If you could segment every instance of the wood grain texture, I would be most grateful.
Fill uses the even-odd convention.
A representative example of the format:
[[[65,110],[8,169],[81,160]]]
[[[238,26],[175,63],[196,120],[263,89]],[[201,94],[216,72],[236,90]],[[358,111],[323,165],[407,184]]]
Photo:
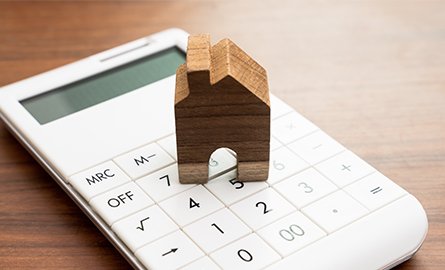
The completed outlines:
[[[269,171],[270,113],[269,91],[266,72],[263,68],[230,40],[226,38],[211,46],[209,34],[202,34],[189,36],[186,63],[180,66],[176,73],[175,111],[177,150],[180,183],[206,183],[209,178],[209,170],[208,165],[211,154],[218,149],[224,147],[232,150],[236,153],[237,161],[237,179],[241,181],[267,181]]]
[[[211,33],[214,40],[230,37],[268,70],[268,77],[271,92],[282,98],[331,135],[417,197],[426,209],[429,220],[429,233],[423,246],[413,258],[396,268],[400,270],[427,269],[441,270],[445,268],[445,56],[445,1],[402,1],[388,0],[326,1],[301,0],[227,1],[202,1],[26,2],[0,2],[0,85],[5,85],[166,28],[176,26],[193,33]],[[130,267],[93,225],[6,130],[4,124],[0,122],[0,269],[124,269]]]

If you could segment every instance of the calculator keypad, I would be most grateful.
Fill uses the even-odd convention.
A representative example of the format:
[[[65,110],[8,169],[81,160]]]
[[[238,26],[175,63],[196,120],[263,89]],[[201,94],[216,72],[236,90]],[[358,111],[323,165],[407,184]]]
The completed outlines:
[[[406,194],[407,192],[397,185],[382,174],[378,172],[376,172],[368,176],[345,188],[345,190],[353,197],[358,200],[366,207],[370,210],[375,210],[397,199]]]
[[[313,220],[320,226],[329,233],[331,233],[367,214],[369,211],[357,201],[343,191],[340,190],[302,209],[303,213]]]
[[[137,250],[135,254],[149,269],[177,269],[205,255],[182,231],[179,230],[162,238]]]
[[[303,170],[309,166],[309,164],[303,160],[298,156],[287,148],[285,147],[281,147],[271,152],[270,158],[269,171],[269,177],[267,181],[268,184],[272,185],[298,172]]]
[[[203,185],[180,184],[176,160],[176,139],[174,133],[69,177],[69,183],[79,192],[110,228],[148,269],[261,269],[305,248],[313,243],[407,194],[404,190],[369,165],[278,99],[272,96],[272,130],[269,179],[262,182],[241,182],[236,179],[236,153],[224,148],[216,150],[209,159],[209,182]]]
[[[267,188],[231,206],[230,209],[236,214],[248,225],[255,230],[256,230],[296,210],[290,203],[281,196],[272,188]]]
[[[287,144],[313,132],[317,130],[318,128],[308,120],[301,115],[295,112],[288,113],[284,116],[279,118],[272,122],[272,135],[277,138],[281,143]]]
[[[280,259],[280,256],[268,245],[255,234],[251,234],[215,252],[210,256],[224,269],[260,269]]]
[[[344,150],[343,146],[330,137],[325,133],[321,131],[317,131],[299,140],[288,145],[289,148],[295,153],[301,157],[307,162],[312,165],[329,158],[340,152]]]
[[[235,202],[250,195],[268,187],[268,185],[264,182],[241,182],[236,179],[236,172],[235,170],[214,179],[204,185],[214,194],[226,205],[230,205]]]
[[[109,161],[104,163],[70,177],[69,181],[76,189],[86,200],[90,200],[94,196],[99,194],[130,181],[131,180],[113,161]]]
[[[154,205],[136,213],[117,222],[112,225],[112,230],[117,233],[120,237],[132,251],[134,251],[145,244],[162,237],[167,234],[179,229],[179,228],[158,206]]]
[[[135,150],[123,155],[116,158],[114,160],[132,179],[136,179],[144,175],[148,174],[168,165],[174,162],[174,159],[164,151],[162,149],[159,145],[153,143],[141,148]]]
[[[174,164],[143,177],[135,182],[153,199],[158,202],[182,192],[196,186],[195,184],[182,184],[179,182],[178,169],[177,163]]]
[[[122,218],[145,208],[155,203],[143,192],[141,188],[134,183],[131,182],[93,198],[90,202],[92,206],[110,226],[111,225],[118,220]]]
[[[185,192],[179,194],[160,203],[160,207],[174,220],[182,227],[191,223],[224,207],[224,205],[213,195],[206,189],[201,185],[199,185]]]
[[[183,229],[186,234],[203,249],[205,253],[209,254],[215,250],[251,232],[251,230],[238,218],[230,211],[226,208],[223,209],[187,226]],[[212,242],[208,240],[212,238]]]
[[[289,178],[275,185],[274,188],[281,193],[284,197],[295,205],[299,209],[338,189],[338,188],[327,179],[313,168],[310,168]]]
[[[343,187],[375,171],[374,168],[358,157],[350,151],[345,151],[327,160],[316,165],[315,168],[323,174],[327,176],[333,183],[340,187]]]
[[[284,257],[325,236],[327,234],[300,212],[296,212],[258,231],[258,234],[264,239],[276,250]]]

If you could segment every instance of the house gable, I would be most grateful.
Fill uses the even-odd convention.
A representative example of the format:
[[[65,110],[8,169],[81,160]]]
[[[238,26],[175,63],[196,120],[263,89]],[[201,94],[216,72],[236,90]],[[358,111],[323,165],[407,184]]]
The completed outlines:
[[[179,103],[190,94],[190,88],[195,89],[202,88],[192,86],[192,84],[203,84],[216,85],[223,79],[229,76],[239,83],[239,84],[252,93],[264,103],[270,106],[268,85],[266,71],[255,61],[245,53],[245,52],[229,39],[224,39],[220,41],[211,48],[209,35],[198,35],[190,38],[187,54],[187,62],[179,67],[176,74],[176,85],[175,104]]]

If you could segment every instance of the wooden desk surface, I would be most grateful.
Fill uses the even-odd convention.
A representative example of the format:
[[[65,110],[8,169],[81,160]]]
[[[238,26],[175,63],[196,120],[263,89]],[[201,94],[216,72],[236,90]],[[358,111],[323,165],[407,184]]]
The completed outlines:
[[[445,9],[445,1],[294,1],[218,1],[74,2],[0,2],[0,85],[4,85],[82,58],[103,50],[169,27],[180,27],[192,33],[209,32],[215,41],[228,36],[238,43],[263,65],[269,72],[271,90],[348,147],[416,196],[423,204],[428,214],[430,225],[428,237],[417,255],[397,269],[445,269],[445,261]],[[56,184],[6,130],[4,124],[0,122],[0,268],[49,268],[116,269],[129,268],[128,264]]]

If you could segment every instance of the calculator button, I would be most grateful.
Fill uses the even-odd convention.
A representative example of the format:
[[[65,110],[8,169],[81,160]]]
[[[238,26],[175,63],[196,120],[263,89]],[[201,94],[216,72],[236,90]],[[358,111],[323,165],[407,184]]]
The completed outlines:
[[[217,270],[222,269],[216,265],[209,257],[206,256],[180,269],[183,270]]]
[[[301,115],[294,111],[290,113],[276,119],[272,120],[272,135],[284,144],[287,144],[305,136],[319,129],[315,125],[305,118]]]
[[[326,235],[326,233],[306,217],[300,212],[296,212],[258,231],[258,233],[261,237],[284,257],[318,240]]]
[[[166,152],[176,160],[177,160],[177,156],[176,137],[174,133],[173,135],[171,135],[156,142],[166,151]]]
[[[370,210],[375,210],[397,199],[406,194],[406,191],[397,185],[389,179],[379,172],[376,172],[352,184],[344,189],[348,193],[363,204]]]
[[[153,202],[135,183],[131,182],[105,193],[92,198],[90,204],[109,225],[122,218],[153,204]]]
[[[306,161],[312,165],[324,160],[337,154],[344,150],[344,147],[325,133],[321,131],[317,131],[287,146]]]
[[[223,148],[219,148],[210,156],[208,167],[209,165],[209,178],[211,178],[217,176],[222,173],[228,170],[237,166],[237,160],[235,156],[233,155],[227,150]]]
[[[163,150],[157,144],[153,143],[118,157],[113,160],[132,178],[136,179],[146,174],[153,172],[174,162],[174,159],[170,156]]]
[[[268,224],[296,210],[292,205],[271,188],[267,188],[231,206],[230,209],[252,228],[255,230]]]
[[[160,207],[174,220],[182,227],[205,216],[218,210],[225,206],[205,188],[201,185],[198,186],[183,192],[160,203]]]
[[[302,209],[302,212],[306,214],[310,218],[329,233],[331,233],[367,214],[369,211],[355,200],[343,191],[340,190],[326,197],[325,197]]]
[[[183,228],[183,231],[200,247],[204,250],[207,254],[225,245],[250,233],[251,231],[244,223],[226,208],[221,210]]]
[[[99,194],[130,181],[130,179],[113,161],[109,161],[104,163],[87,170],[74,175],[69,178],[69,181],[74,187],[86,200],[90,200],[95,195]]]
[[[149,269],[176,269],[196,260],[204,255],[202,251],[186,236],[179,230],[160,239],[137,250],[135,254],[138,259]]]
[[[339,187],[343,187],[373,172],[374,168],[354,154],[349,151],[345,151],[318,164],[314,167],[327,177]]]
[[[157,206],[152,206],[142,210],[113,224],[112,228],[131,250],[134,251],[143,245],[153,241],[167,234],[179,229],[177,225]]]
[[[292,175],[309,167],[309,164],[303,160],[287,148],[286,147],[282,147],[271,152],[269,168],[269,177],[267,181],[270,185],[272,185]]]
[[[301,208],[310,203],[338,189],[337,187],[328,180],[322,175],[313,168],[310,168],[281,182],[273,187],[287,199],[293,203],[296,207]]]
[[[271,111],[271,118],[274,119],[285,114],[293,111],[293,109],[291,107],[281,100],[273,95],[270,95]]]
[[[229,172],[214,179],[209,181],[205,186],[226,205],[229,205],[256,192],[269,186],[263,181],[251,182],[241,182],[236,179],[236,169]]]
[[[135,182],[152,198],[157,202],[159,202],[167,198],[177,194],[193,187],[197,185],[193,184],[183,184],[179,183],[178,168],[176,163],[165,168],[143,177]]]
[[[210,255],[213,260],[224,269],[261,269],[281,259],[280,256],[269,246],[255,234],[251,234],[221,249]]]

